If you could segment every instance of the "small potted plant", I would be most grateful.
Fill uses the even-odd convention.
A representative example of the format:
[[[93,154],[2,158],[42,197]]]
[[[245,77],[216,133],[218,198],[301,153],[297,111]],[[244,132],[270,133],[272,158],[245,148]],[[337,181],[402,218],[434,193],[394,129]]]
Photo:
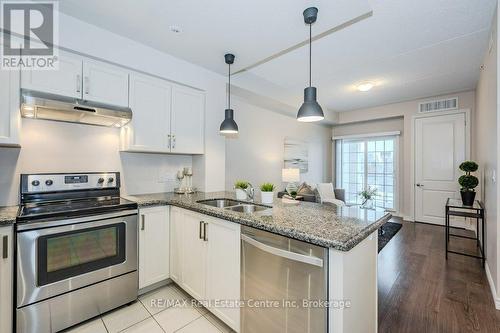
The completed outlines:
[[[461,176],[458,180],[461,187],[460,193],[461,195],[462,201],[465,206],[473,206],[475,198],[476,193],[474,188],[478,186],[479,182],[478,178],[470,173],[477,171],[478,167],[477,163],[473,161],[465,161],[459,165],[459,169],[467,174]]]
[[[247,181],[246,181],[239,180],[235,182],[234,187],[236,194],[236,198],[239,200],[247,200],[247,194],[246,190],[247,190],[249,186],[249,182]]]
[[[261,194],[261,202],[264,204],[271,204],[273,203],[274,193],[274,185],[271,183],[264,183],[260,186]]]
[[[359,193],[359,194],[362,200],[362,204],[361,205],[362,208],[371,209],[373,208],[373,199],[376,195],[377,193],[377,189],[375,188],[367,187],[369,188],[364,190]]]

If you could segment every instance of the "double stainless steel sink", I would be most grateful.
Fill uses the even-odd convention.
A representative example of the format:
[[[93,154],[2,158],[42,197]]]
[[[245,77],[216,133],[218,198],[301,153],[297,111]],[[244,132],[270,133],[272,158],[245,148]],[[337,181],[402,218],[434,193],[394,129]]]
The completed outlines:
[[[270,209],[271,207],[267,206],[250,203],[237,201],[232,199],[210,199],[206,200],[201,200],[196,202],[214,207],[220,208],[237,212],[246,213],[253,213],[261,211]]]

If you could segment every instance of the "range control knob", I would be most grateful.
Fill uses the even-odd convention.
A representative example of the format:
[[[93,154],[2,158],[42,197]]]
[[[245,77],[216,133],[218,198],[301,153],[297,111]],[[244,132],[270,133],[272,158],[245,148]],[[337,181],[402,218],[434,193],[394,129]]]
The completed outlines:
[[[100,184],[104,183],[104,178],[99,178],[98,181],[99,185]]]
[[[30,183],[34,186],[39,186],[40,185],[40,181],[36,180],[34,180]]]
[[[114,181],[114,178],[110,177],[109,179],[108,177],[108,182],[111,183]]]
[[[45,183],[48,187],[49,186],[53,185],[53,181],[49,179],[45,181]]]

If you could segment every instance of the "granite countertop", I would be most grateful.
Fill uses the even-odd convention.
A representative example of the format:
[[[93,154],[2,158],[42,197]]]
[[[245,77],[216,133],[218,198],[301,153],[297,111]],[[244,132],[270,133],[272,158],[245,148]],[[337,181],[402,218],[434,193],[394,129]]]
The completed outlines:
[[[196,201],[210,199],[235,198],[234,192],[198,192],[190,195],[180,195],[172,193],[163,193],[127,196],[127,199],[137,202],[140,208],[162,205],[173,205],[241,224],[321,246],[343,251],[349,251],[390,219],[391,214],[378,209],[374,210],[361,209],[359,206],[339,207],[329,204],[322,204],[297,201],[291,204],[286,203],[276,197],[271,209],[266,210],[251,214],[235,212],[202,204]],[[255,203],[261,202],[257,197]]]
[[[0,207],[0,226],[8,225],[12,224],[16,221],[16,217],[18,212],[19,207],[17,206],[9,206],[5,207]]]

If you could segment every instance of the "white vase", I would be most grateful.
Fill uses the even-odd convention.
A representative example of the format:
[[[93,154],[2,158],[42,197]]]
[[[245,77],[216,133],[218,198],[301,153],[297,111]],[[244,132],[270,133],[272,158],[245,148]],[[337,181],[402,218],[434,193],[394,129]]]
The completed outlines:
[[[273,202],[274,196],[274,192],[262,192],[261,190],[261,202],[264,204],[272,204]]]
[[[235,188],[236,195],[236,199],[239,200],[247,200],[247,192],[245,190],[237,188],[236,190]]]

